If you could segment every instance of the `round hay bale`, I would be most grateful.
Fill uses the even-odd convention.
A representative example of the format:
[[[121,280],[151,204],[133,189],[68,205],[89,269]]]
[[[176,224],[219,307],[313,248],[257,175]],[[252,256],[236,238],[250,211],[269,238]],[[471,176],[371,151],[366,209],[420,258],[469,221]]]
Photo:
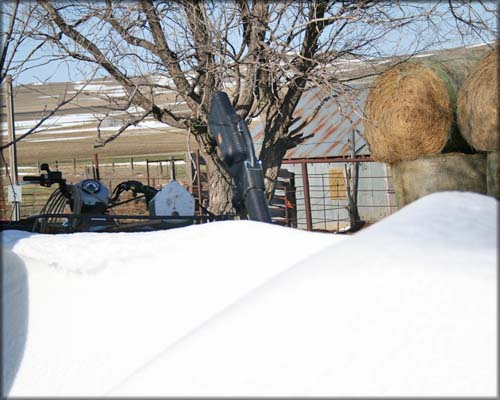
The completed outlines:
[[[471,149],[458,132],[454,116],[458,89],[473,65],[468,59],[463,61],[443,62],[435,61],[402,63],[386,71],[375,80],[366,100],[365,111],[364,135],[369,145],[372,158],[377,161],[388,163],[414,160],[423,155],[436,154],[442,152],[459,152],[470,153]]]
[[[398,162],[391,165],[394,187],[397,203],[400,208],[428,194],[441,191],[469,191],[486,194],[487,190],[486,179],[486,157],[485,153],[479,154],[447,153],[448,154],[427,155],[415,160]]]
[[[498,93],[498,50],[494,49],[478,63],[464,83],[459,92],[457,103],[457,116],[459,129],[466,140],[475,150],[482,151],[492,151],[499,150],[500,143],[498,117],[499,98]]]

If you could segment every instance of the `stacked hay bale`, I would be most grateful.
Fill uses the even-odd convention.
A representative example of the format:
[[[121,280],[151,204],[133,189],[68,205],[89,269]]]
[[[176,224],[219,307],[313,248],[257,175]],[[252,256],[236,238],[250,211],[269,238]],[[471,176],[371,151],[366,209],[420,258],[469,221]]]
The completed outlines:
[[[488,194],[500,199],[500,191],[499,187],[500,173],[499,150],[500,144],[498,116],[499,101],[498,86],[498,49],[493,49],[477,65],[466,80],[459,92],[457,103],[457,118],[460,131],[470,146],[475,150],[481,152],[486,152],[487,163],[486,174]]]
[[[460,133],[456,121],[456,106],[459,89],[483,53],[470,54],[461,58],[430,57],[418,62],[411,61],[399,64],[386,71],[375,80],[365,102],[365,113],[364,134],[370,148],[372,158],[376,161],[390,164],[392,169],[397,200],[400,207],[426,194],[443,190],[468,190],[486,193],[485,162],[485,155],[477,155]]]
[[[406,62],[393,67],[376,79],[367,97],[365,108],[366,119],[364,133],[370,146],[372,158],[390,164],[400,161],[414,160],[423,155],[436,154],[445,151],[471,152],[470,148],[460,135],[454,122],[454,106],[458,91],[471,67],[471,63],[456,63]]]

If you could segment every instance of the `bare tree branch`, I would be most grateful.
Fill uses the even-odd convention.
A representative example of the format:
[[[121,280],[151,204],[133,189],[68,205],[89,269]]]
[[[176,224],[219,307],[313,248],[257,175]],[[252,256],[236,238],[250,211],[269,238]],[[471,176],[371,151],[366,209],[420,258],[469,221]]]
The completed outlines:
[[[151,108],[151,102],[138,91],[135,85],[111,63],[95,44],[80,32],[76,31],[72,26],[68,25],[49,1],[37,0],[40,5],[45,9],[54,23],[60,28],[62,33],[75,41],[79,45],[87,51],[91,53],[95,61],[102,67],[125,88],[130,97],[135,97],[138,103],[147,106],[144,108]]]
[[[45,10],[25,29],[31,38],[54,49],[54,59],[63,56],[102,68],[123,87],[130,103],[145,110],[142,115],[133,115],[117,133],[148,116],[172,126],[190,131],[214,170],[210,183],[218,195],[211,199],[212,205],[228,199],[228,177],[207,126],[207,115],[213,93],[217,90],[227,90],[238,113],[247,120],[260,117],[264,125],[264,141],[260,155],[266,175],[267,192],[271,194],[285,152],[305,140],[304,129],[312,122],[328,99],[327,93],[307,117],[297,118],[297,107],[305,91],[315,86],[331,92],[335,86],[380,73],[382,68],[374,59],[406,48],[410,57],[429,47],[445,44],[451,34],[473,35],[485,40],[497,33],[484,13],[495,14],[497,10],[488,10],[486,3],[473,4],[460,0],[431,3],[373,0],[336,1],[332,0],[286,0],[275,2],[260,0],[229,0],[224,2],[208,0],[139,0],[130,2],[73,0],[55,3],[49,0],[38,0],[38,8]],[[348,72],[350,62],[363,66],[358,73]],[[410,41],[402,40],[403,35],[410,35]],[[112,141],[101,137],[102,144]],[[391,63],[404,61],[394,59]]]
[[[98,125],[98,137],[95,144],[94,143],[94,148],[103,147],[108,143],[114,140],[120,136],[123,132],[131,126],[135,126],[139,123],[143,121],[145,118],[151,114],[151,110],[150,110],[134,118],[130,119],[123,124],[118,130],[118,131],[111,135],[103,139],[101,135],[100,126],[101,124]]]
[[[43,116],[26,132],[19,136],[16,135],[16,139],[5,144],[0,147],[0,152],[6,149],[15,143],[17,143],[34,134],[43,131],[38,129],[48,120],[56,114],[58,110],[62,108],[63,106],[72,102],[80,93],[80,91],[76,91],[72,96],[68,97],[64,96],[64,100],[60,101],[57,106],[50,110],[46,109],[42,112]]]
[[[19,0],[15,0],[13,4],[13,9],[10,18],[7,30],[4,34],[5,35],[1,51],[0,60],[0,69],[1,73],[0,78],[0,82],[3,82],[6,72],[9,66],[6,63],[7,56],[9,48],[13,39],[14,26],[17,15],[18,8],[19,4]]]
[[[141,0],[141,4],[147,18],[155,44],[157,53],[170,73],[170,75],[175,82],[176,86],[186,102],[192,109],[196,109],[200,101],[199,97],[195,94],[193,89],[186,78],[179,64],[179,60],[177,54],[170,49],[161,26],[160,21],[153,3],[152,0]]]

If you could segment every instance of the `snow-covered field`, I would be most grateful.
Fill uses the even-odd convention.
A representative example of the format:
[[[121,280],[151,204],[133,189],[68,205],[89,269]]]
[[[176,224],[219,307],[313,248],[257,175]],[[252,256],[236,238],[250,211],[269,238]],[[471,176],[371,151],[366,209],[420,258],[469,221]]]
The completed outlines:
[[[52,236],[13,231],[2,232],[3,268],[3,321],[4,393],[13,396],[151,396],[155,395],[408,396],[492,396],[496,395],[497,315],[497,200],[474,193],[445,192],[433,194],[417,201],[375,225],[350,236],[306,232],[249,221],[227,221],[151,233],[88,233]]]

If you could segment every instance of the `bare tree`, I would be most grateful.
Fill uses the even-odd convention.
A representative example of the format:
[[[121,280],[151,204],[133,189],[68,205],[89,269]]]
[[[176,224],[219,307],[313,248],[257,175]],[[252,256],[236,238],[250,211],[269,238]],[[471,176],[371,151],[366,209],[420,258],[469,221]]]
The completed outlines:
[[[54,58],[43,53],[42,49],[47,43],[44,37],[37,36],[43,22],[33,16],[38,7],[36,2],[13,0],[2,4],[0,11],[0,17],[2,21],[2,29],[0,33],[0,79],[1,91],[0,102],[4,103],[6,77],[10,75],[12,81],[34,69],[54,60]],[[17,135],[13,142],[2,143],[0,148],[2,152],[10,146],[39,131],[44,124],[62,107],[70,103],[79,95],[81,91],[64,92],[51,107],[47,107],[39,114],[35,123],[21,135]]]
[[[14,58],[18,52],[24,41],[29,40],[29,36],[28,28],[30,23],[29,18],[24,18],[26,15],[26,9],[20,10],[20,1],[16,0],[8,4],[10,7],[3,7],[0,10],[0,17],[2,20],[2,31],[0,35],[1,44],[0,47],[0,83],[3,83],[7,74],[12,73],[12,70],[22,67],[23,62],[15,62]],[[43,43],[39,43],[37,47],[32,50],[33,55],[39,48],[43,46]],[[27,13],[29,15],[29,10]]]
[[[102,146],[116,138],[129,126],[151,116],[170,126],[187,130],[196,140],[207,162],[210,172],[210,209],[217,213],[231,210],[232,185],[230,177],[207,126],[207,116],[213,92],[220,90],[228,92],[238,113],[249,121],[260,116],[264,123],[264,140],[260,156],[264,167],[267,195],[272,196],[281,163],[287,151],[304,141],[303,128],[314,116],[321,104],[306,118],[299,120],[294,114],[304,92],[313,86],[323,86],[327,89],[341,83],[340,61],[373,57],[382,54],[382,50],[392,32],[412,32],[413,36],[409,50],[414,54],[430,45],[430,41],[420,40],[418,33],[432,28],[437,33],[439,25],[436,19],[450,12],[459,15],[469,27],[474,19],[474,30],[486,25],[472,14],[467,22],[463,14],[464,3],[439,10],[439,4],[374,1],[283,0],[278,2],[238,0],[224,2],[213,0],[186,0],[168,1],[140,0],[132,2],[55,1],[39,0],[32,37],[51,44],[54,56],[71,58],[97,67],[118,82],[124,89],[127,99],[124,106],[133,105],[142,111],[135,114],[112,136],[99,139]],[[174,104],[163,101],[165,92],[176,94],[177,100]],[[441,37],[433,35],[433,44]]]

